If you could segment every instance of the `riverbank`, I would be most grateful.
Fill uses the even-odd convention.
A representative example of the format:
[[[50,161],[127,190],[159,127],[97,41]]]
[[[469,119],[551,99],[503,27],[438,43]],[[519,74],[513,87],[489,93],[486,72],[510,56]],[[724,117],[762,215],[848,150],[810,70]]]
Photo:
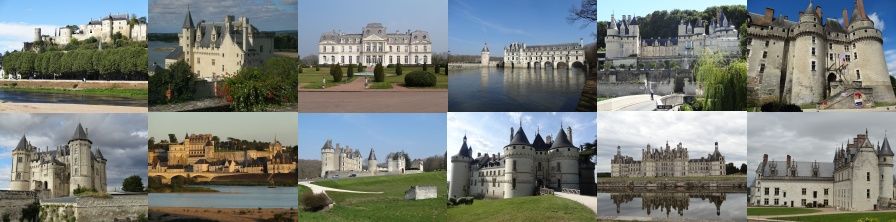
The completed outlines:
[[[65,104],[42,103],[0,103],[0,112],[38,113],[132,113],[147,112],[147,107],[118,106],[104,105]]]
[[[76,89],[46,88],[23,88],[18,86],[12,87],[7,86],[0,86],[0,90],[16,91],[21,92],[44,93],[54,93],[76,95],[103,96],[110,96],[119,97],[137,100],[146,100],[148,97],[148,93],[146,89],[133,89],[111,88],[98,88]]]
[[[295,221],[298,213],[296,209],[278,208],[206,208],[184,207],[151,207],[149,210],[149,221],[220,221],[224,222],[229,221]]]
[[[596,111],[598,98],[597,97],[597,77],[596,73],[590,73],[586,74],[586,78],[579,101],[577,105],[576,111],[585,112],[592,112]]]
[[[84,81],[80,80],[22,80],[0,79],[0,86],[6,87],[25,88],[42,88],[65,89],[139,89],[145,91],[148,87],[148,81],[115,81],[93,80]]]

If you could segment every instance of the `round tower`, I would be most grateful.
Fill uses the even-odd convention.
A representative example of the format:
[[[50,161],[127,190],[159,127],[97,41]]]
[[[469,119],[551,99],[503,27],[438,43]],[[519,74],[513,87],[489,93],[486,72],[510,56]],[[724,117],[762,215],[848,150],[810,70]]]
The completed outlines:
[[[449,197],[461,197],[470,195],[469,192],[469,186],[471,177],[470,172],[470,164],[472,161],[471,150],[467,144],[466,134],[463,139],[463,144],[458,154],[451,157],[452,168],[449,186]]]
[[[321,149],[321,173],[320,177],[326,177],[326,172],[335,170],[335,151],[332,145],[332,140],[327,140]]]
[[[504,158],[504,183],[503,187],[504,193],[504,198],[510,198],[522,196],[530,196],[535,194],[535,174],[533,165],[535,150],[533,146],[529,141],[520,123],[520,127],[516,132],[511,139],[510,143],[503,148]]]
[[[376,175],[377,171],[377,160],[373,148],[371,148],[368,158],[368,170],[371,174],[372,175]]]
[[[10,176],[9,190],[23,191],[30,190],[30,184],[29,184],[31,172],[30,162],[34,151],[24,135],[23,135],[18,144],[12,152],[12,173]]]
[[[883,175],[880,184],[880,192],[879,201],[881,204],[885,203],[889,203],[893,198],[893,176],[894,164],[893,160],[894,154],[892,150],[888,141],[887,137],[885,136],[883,143],[880,148],[878,155],[879,160],[878,161],[880,174]]]
[[[862,86],[872,88],[873,92],[874,102],[892,103],[896,101],[892,87],[889,81],[889,74],[883,52],[882,44],[883,40],[881,31],[874,27],[874,23],[865,13],[862,0],[858,0],[848,29],[850,38],[851,48],[854,57],[844,74],[850,79],[854,79],[854,81],[860,81]]]
[[[70,194],[73,195],[75,190],[80,188],[87,189],[94,188],[93,161],[91,147],[93,142],[88,139],[88,135],[80,123],[79,123],[72,137],[68,142],[68,146],[70,150],[71,161],[70,186]]]
[[[489,65],[490,53],[488,47],[486,42],[482,50],[481,51],[481,66],[486,67],[490,66]]]
[[[33,41],[36,42],[42,41],[41,40],[41,28],[34,28],[34,37]]]
[[[572,138],[561,127],[552,146],[548,152],[550,172],[546,186],[558,190],[565,188],[570,189],[579,189],[579,165],[578,163],[579,149],[572,144]]]
[[[825,86],[824,71],[827,57],[827,44],[824,44],[823,26],[821,25],[820,8],[816,8],[811,2],[806,9],[800,15],[799,22],[795,27],[793,44],[793,48],[796,58],[790,60],[788,66],[793,68],[791,81],[792,83],[792,90],[789,96],[789,102],[799,105],[804,104],[813,104],[821,100],[824,95]]]

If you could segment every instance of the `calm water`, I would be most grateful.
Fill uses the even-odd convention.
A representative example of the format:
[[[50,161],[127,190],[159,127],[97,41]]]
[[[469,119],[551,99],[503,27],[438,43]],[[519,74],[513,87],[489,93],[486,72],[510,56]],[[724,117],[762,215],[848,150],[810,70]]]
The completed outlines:
[[[570,69],[502,69],[491,67],[493,68],[465,69],[449,71],[449,110],[453,112],[458,111],[476,111],[485,112],[508,111],[575,111],[585,80],[584,71],[576,68]]]
[[[687,193],[665,192],[647,192],[633,193],[598,193],[598,212],[599,218],[606,219],[633,220],[678,221],[746,221],[746,193]]]
[[[146,100],[142,100],[123,97],[92,95],[76,95],[60,93],[23,92],[22,91],[8,90],[0,89],[0,102],[27,103],[53,103],[76,104],[102,105],[125,106],[146,107],[147,103]]]
[[[297,208],[298,204],[298,193],[296,187],[285,187],[269,188],[265,186],[223,186],[208,185],[200,187],[206,187],[220,191],[217,193],[153,193],[149,194],[149,205],[152,207],[189,207],[212,208]]]
[[[151,69],[154,63],[158,64],[161,67],[163,67],[165,63],[164,62],[165,57],[171,53],[174,48],[178,46],[178,42],[170,42],[152,41],[148,41],[149,55],[149,62],[148,64]]]

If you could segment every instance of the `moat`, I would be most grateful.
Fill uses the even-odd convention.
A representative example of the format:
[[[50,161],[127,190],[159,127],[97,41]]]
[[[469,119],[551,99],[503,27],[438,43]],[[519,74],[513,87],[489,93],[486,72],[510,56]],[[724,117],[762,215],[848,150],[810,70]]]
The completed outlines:
[[[746,221],[746,208],[747,194],[743,192],[732,192],[727,190],[644,190],[626,190],[598,191],[598,214],[600,219],[621,220],[659,220],[682,221],[686,220],[701,221]]]
[[[149,193],[150,207],[187,207],[210,208],[297,208],[297,204],[298,191],[296,187],[283,187],[269,188],[266,186],[234,186],[212,185],[201,185],[200,187],[204,187],[220,191],[211,193]]]
[[[528,69],[522,68],[473,68],[457,69],[449,71],[449,110],[453,112],[475,111],[484,112],[519,111],[537,112],[542,111],[575,111],[586,77],[583,70],[576,68],[541,69],[537,68]]]
[[[100,105],[125,106],[143,107],[147,106],[146,100],[136,99],[124,97],[95,95],[79,95],[63,93],[32,92],[15,90],[4,89],[0,88],[0,103],[46,103],[69,104]]]

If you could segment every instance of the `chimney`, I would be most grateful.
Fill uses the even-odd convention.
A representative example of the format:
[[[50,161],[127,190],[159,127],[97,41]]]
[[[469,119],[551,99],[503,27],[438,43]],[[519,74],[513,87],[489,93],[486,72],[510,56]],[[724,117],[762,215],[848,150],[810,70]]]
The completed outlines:
[[[821,8],[820,6],[816,6],[816,11],[815,9],[817,17],[822,18],[824,18],[822,12]]]
[[[788,167],[791,166],[791,157],[792,156],[788,155],[786,157],[786,163]]]
[[[763,157],[763,164],[767,163],[768,161],[768,154],[764,154]]]
[[[849,23],[848,11],[845,7],[842,12],[843,21],[843,28],[848,27]]]
[[[770,22],[773,18],[774,14],[774,9],[772,8],[767,7],[765,10],[764,18],[768,19]]]

